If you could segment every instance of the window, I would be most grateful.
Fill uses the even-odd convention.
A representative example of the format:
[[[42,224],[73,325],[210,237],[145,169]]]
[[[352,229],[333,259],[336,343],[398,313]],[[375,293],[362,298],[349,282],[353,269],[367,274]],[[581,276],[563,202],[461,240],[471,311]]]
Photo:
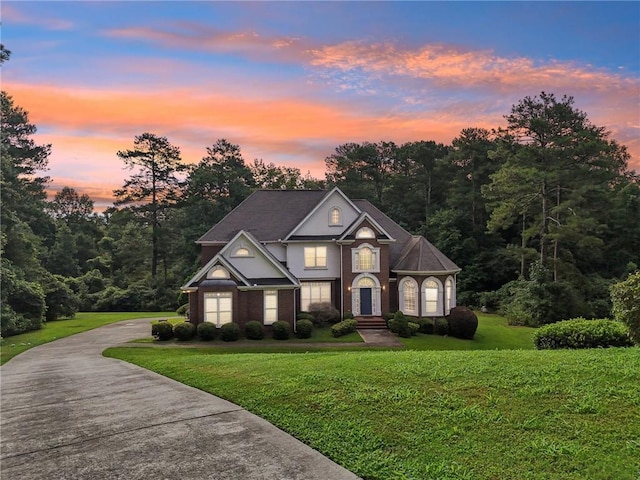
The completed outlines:
[[[305,268],[327,268],[327,246],[315,246],[313,247],[304,247],[304,262]]]
[[[216,266],[209,270],[207,274],[207,279],[226,279],[230,278],[229,273],[226,269],[220,266]]]
[[[278,320],[278,290],[268,290],[264,292],[264,325],[270,325],[274,323],[274,322]]]
[[[425,316],[437,316],[443,314],[442,303],[441,299],[442,295],[442,286],[440,282],[433,278],[429,278],[423,282],[424,312]]]
[[[205,321],[215,324],[219,328],[224,324],[232,321],[232,295],[229,291],[222,293],[204,293],[204,299]]]
[[[418,315],[418,302],[417,298],[418,288],[417,282],[413,278],[407,277],[400,282],[400,310],[407,315]]]
[[[302,311],[308,311],[310,303],[328,302],[331,303],[331,282],[306,282],[301,284],[301,304],[300,306]]]
[[[445,313],[448,315],[451,309],[455,307],[454,284],[453,280],[450,276],[445,283]]]
[[[251,256],[251,253],[249,249],[245,247],[240,247],[235,251],[234,256],[241,257],[246,257]]]
[[[376,238],[374,233],[373,230],[367,227],[362,227],[357,231],[356,235],[356,239],[371,239]]]
[[[342,224],[341,216],[341,212],[339,207],[332,207],[329,213],[329,225],[332,226],[341,226]]]
[[[380,248],[374,248],[368,244],[361,244],[358,248],[352,249],[352,271],[357,272],[380,272],[379,257]]]

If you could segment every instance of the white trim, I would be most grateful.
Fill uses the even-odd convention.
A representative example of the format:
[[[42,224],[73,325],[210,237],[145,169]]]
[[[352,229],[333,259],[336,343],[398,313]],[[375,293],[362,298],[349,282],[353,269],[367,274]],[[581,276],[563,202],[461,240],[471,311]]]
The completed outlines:
[[[352,272],[380,272],[380,248],[375,247],[368,243],[362,243],[357,247],[351,249],[352,257]],[[374,257],[373,262],[372,268],[368,269],[364,269],[358,266],[359,260],[360,251],[365,248],[369,249]]]
[[[329,212],[329,216],[328,223],[329,227],[342,227],[343,225],[343,220],[342,209],[338,206],[333,205],[335,206],[330,207]],[[334,211],[338,211],[338,217],[337,222],[333,222],[333,215]]]
[[[334,192],[336,192],[343,197],[343,198],[359,215],[362,211],[356,207],[353,203],[338,187],[334,187],[331,191],[327,192],[327,193],[318,203],[286,236],[283,240],[286,241],[292,236],[293,236],[298,229],[325,203],[327,202]]]
[[[245,277],[227,260],[219,252],[211,259],[183,286],[181,288],[182,290],[193,289],[197,289],[197,287],[193,287],[190,285],[205,277],[209,270],[219,263],[224,267],[235,277],[241,280],[245,285],[249,286],[250,284],[247,278]]]
[[[219,328],[226,323],[231,323],[233,320],[233,296],[231,292],[205,292],[203,298],[203,307],[202,305],[203,320],[214,324],[218,328]],[[221,312],[220,307],[221,303],[220,300],[223,299],[229,299],[229,317],[228,321],[221,321]],[[207,300],[215,300],[216,310],[207,311],[208,304]],[[211,322],[211,318],[206,314],[211,313],[215,318],[215,322]]]
[[[361,227],[362,221],[367,220],[379,233],[389,237],[380,241],[385,241],[390,243],[396,241],[387,231],[366,212],[362,212],[361,214],[342,235],[339,239],[339,241],[345,240],[345,238],[356,230]]]
[[[303,262],[305,270],[328,270],[328,249],[326,245],[310,245],[303,247]],[[307,250],[312,250],[313,248],[315,252],[313,256],[314,261],[314,265],[307,265]],[[324,249],[324,265],[318,265],[318,249]]]
[[[263,321],[264,325],[271,325],[278,320],[278,302],[279,298],[278,294],[278,290],[270,289],[264,290],[263,297]],[[267,309],[267,295],[273,295],[275,294],[275,308]],[[275,311],[275,318],[271,320],[267,319],[267,311]]]
[[[304,304],[305,300],[303,297],[303,289],[307,288],[311,289],[313,284],[320,288],[328,285],[329,298],[327,299],[320,298],[319,302],[328,302],[333,304],[332,291],[333,290],[331,281],[319,281],[314,279],[314,281],[305,281],[301,282],[300,287],[300,307],[302,311],[306,311],[305,309],[309,306]],[[310,291],[309,299],[309,304],[315,303]],[[322,285],[316,285],[321,283]],[[322,293],[321,289],[319,293]]]
[[[448,276],[444,284],[444,298],[445,314],[449,316],[451,309],[456,307],[456,285],[455,278],[451,276]],[[447,292],[449,282],[451,282],[450,292]]]

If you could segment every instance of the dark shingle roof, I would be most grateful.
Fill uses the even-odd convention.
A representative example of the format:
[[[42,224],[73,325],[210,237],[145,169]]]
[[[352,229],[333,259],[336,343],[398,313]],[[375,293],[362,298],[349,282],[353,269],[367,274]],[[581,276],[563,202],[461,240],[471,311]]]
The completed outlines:
[[[413,236],[411,240],[405,245],[405,248],[397,262],[393,266],[391,270],[417,272],[435,272],[444,271],[451,272],[460,270],[460,268],[422,236]]]
[[[261,242],[282,240],[317,205],[328,192],[321,190],[258,190],[248,197],[237,207],[201,237],[197,242],[201,243],[212,242],[228,242],[240,230],[248,231]]]

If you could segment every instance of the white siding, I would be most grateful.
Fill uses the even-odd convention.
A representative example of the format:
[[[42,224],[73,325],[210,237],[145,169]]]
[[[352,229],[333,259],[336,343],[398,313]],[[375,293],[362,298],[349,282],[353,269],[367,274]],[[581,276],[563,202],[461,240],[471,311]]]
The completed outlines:
[[[290,272],[299,279],[336,278],[340,276],[340,249],[338,245],[328,242],[321,243],[307,242],[302,243],[292,243],[288,245],[287,252],[287,266]],[[327,246],[327,268],[305,268],[304,257],[304,247],[313,246],[318,245]]]
[[[357,211],[336,191],[328,198],[324,202],[313,215],[306,220],[292,235],[336,235],[337,239],[346,229],[359,215]],[[340,209],[342,219],[341,226],[329,226],[330,211],[334,206]]]
[[[229,248],[225,250],[224,257],[243,275],[247,278],[283,278],[284,274],[277,269],[266,256],[244,238],[241,235]],[[250,249],[250,256],[246,257],[241,257],[235,256],[235,252],[242,247]]]

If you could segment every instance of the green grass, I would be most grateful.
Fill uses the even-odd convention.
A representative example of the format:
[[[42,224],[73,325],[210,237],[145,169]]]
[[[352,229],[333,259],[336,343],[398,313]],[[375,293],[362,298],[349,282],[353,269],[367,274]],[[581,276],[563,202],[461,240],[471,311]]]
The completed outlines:
[[[119,312],[115,313],[95,312],[83,312],[70,319],[53,321],[45,323],[41,329],[2,339],[0,351],[0,366],[20,353],[36,346],[88,330],[119,321],[138,318],[164,317],[176,315],[172,312]]]
[[[534,349],[533,338],[534,328],[515,326],[509,326],[505,318],[497,315],[476,312],[479,322],[478,328],[473,340],[466,340],[440,336],[420,334],[410,338],[400,338],[401,342],[408,348],[414,350],[484,350],[507,349]]]
[[[407,351],[214,355],[197,349],[116,348],[107,350],[106,355],[124,359],[232,401],[270,421],[365,479],[600,479],[637,480],[640,473],[640,348],[561,351],[509,350],[489,351]]]

